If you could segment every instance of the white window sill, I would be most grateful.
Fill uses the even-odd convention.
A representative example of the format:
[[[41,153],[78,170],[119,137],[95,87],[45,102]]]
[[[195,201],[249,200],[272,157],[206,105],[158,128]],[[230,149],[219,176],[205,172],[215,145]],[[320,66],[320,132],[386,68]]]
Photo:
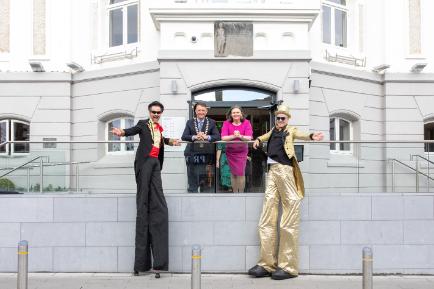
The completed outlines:
[[[7,158],[14,158],[27,157],[31,154],[29,153],[15,153],[11,154],[7,153],[0,153],[0,157]]]
[[[422,54],[416,54],[412,55],[408,55],[404,58],[406,59],[411,60],[426,60],[426,56]]]
[[[47,55],[34,55],[32,56],[27,60],[32,61],[50,61],[50,57]]]

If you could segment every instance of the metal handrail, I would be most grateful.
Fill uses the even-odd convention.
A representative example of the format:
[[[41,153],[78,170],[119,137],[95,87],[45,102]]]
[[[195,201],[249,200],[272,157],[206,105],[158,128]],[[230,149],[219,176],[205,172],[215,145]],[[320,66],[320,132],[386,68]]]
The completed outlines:
[[[327,144],[335,143],[337,144],[341,143],[368,144],[414,144],[434,144],[434,140],[410,141],[403,140],[399,141],[390,141],[368,140],[361,140],[339,141],[326,140],[318,141],[312,141],[296,141],[293,143],[304,143]],[[47,143],[54,144],[52,143],[65,144],[106,144],[129,143],[141,143],[138,141],[130,141],[127,140],[123,141],[8,141],[0,144],[1,145],[17,143],[18,144],[42,144]],[[217,141],[211,143],[252,143],[256,140],[251,140],[249,141]],[[181,141],[180,139],[179,143],[193,143],[189,141]],[[203,143],[209,143],[204,141]],[[194,142],[195,143],[199,142]]]
[[[419,170],[419,158],[423,159],[424,160],[428,163],[427,172],[428,176],[427,181],[428,187],[429,189],[429,180],[433,178],[430,177],[430,165],[428,164],[434,164],[434,162],[422,156],[418,155],[411,155],[410,158],[412,161],[415,156],[416,160],[416,169]],[[418,172],[416,172],[417,190],[419,185]]]
[[[13,168],[8,172],[2,175],[0,175],[0,179],[1,178],[21,168],[22,168],[28,164],[33,162],[38,159],[45,157],[48,159],[50,158],[47,156],[39,156],[32,159],[33,160],[28,161],[23,164],[22,164],[17,167]],[[37,167],[36,165],[35,167]]]
[[[334,143],[335,144],[345,143],[354,144],[379,144],[379,147],[387,147],[387,144],[429,144],[434,143],[434,140],[423,140],[417,141],[399,140],[395,141],[377,140],[359,140],[337,141],[333,140],[313,141],[294,141],[294,144],[308,144],[313,143],[321,145]],[[123,140],[109,141],[105,140],[73,141],[35,141],[7,141],[0,144],[0,147],[9,144],[51,144],[55,143],[60,144],[68,144],[72,145],[77,144],[108,144],[131,143],[138,144],[140,141],[132,140]],[[416,173],[416,183],[417,192],[419,189],[419,174],[428,178],[427,180],[429,185],[430,180],[434,180],[430,175],[428,170],[428,175],[417,168],[416,169],[397,159],[393,159],[392,166],[392,189],[395,190],[395,186],[394,182],[395,176],[395,161]],[[11,171],[4,174],[1,177],[5,176],[20,168],[26,168],[28,177],[29,178],[31,167],[24,167],[38,159],[36,158],[15,168]],[[65,165],[72,164],[77,164],[76,168],[76,179],[77,184],[76,186],[78,192],[79,188],[79,163],[70,162],[72,163],[64,163]],[[216,141],[215,144],[220,143],[243,143],[247,144],[254,143],[254,139],[249,141]],[[41,192],[43,187],[43,169],[45,165],[41,158],[41,164],[38,166],[41,167],[40,173],[41,183]],[[357,165],[357,187],[359,187],[359,165]],[[357,155],[357,162],[359,162],[360,150],[360,146],[359,146],[359,151]],[[179,141],[184,144],[193,143],[189,141]],[[196,143],[210,143],[203,140],[203,142],[193,142]],[[53,163],[52,165],[62,165],[62,163]],[[32,167],[39,167],[36,165]],[[426,159],[420,156],[422,159]]]
[[[395,190],[394,180],[395,178],[395,168],[394,163],[396,162],[402,165],[415,172],[416,174],[416,192],[419,192],[419,186],[418,175],[420,174],[428,178],[429,179],[434,181],[434,178],[432,178],[428,175],[424,173],[419,171],[418,166],[419,165],[416,165],[416,169],[412,167],[397,159],[393,158],[392,159],[388,159],[392,161],[392,192],[396,191]]]
[[[88,161],[84,162],[55,162],[51,163],[47,162],[43,163],[44,168],[45,167],[63,165],[73,165],[78,164],[91,163]],[[34,168],[39,167],[39,163],[38,165],[34,164],[36,165],[32,165],[23,167],[21,167],[26,169],[29,168]],[[12,167],[7,167],[5,168],[0,168],[0,170],[8,170],[17,169]],[[43,156],[41,157],[45,157],[47,156]],[[0,176],[0,177],[0,178],[4,176]]]
[[[426,162],[433,164],[434,166],[434,162],[430,160],[429,159],[424,157],[420,155],[411,155],[410,158],[412,161],[414,157],[424,159],[422,160],[428,161]]]

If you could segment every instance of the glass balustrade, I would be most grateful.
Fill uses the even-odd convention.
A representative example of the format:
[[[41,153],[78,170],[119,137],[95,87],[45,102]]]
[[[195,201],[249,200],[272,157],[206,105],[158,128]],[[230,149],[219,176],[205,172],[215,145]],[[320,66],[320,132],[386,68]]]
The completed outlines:
[[[434,156],[425,148],[430,142],[349,142],[338,146],[342,150],[331,150],[330,141],[321,142],[300,142],[296,144],[296,153],[303,176],[306,193],[334,192],[339,193],[400,192],[432,192],[434,184]],[[115,194],[136,192],[134,168],[135,151],[109,151],[107,142],[67,143],[29,143],[29,154],[0,154],[0,192],[41,193],[58,193]],[[269,168],[266,144],[258,149],[253,149],[253,142],[219,142],[215,143],[183,143],[178,147],[165,146],[165,157],[162,173],[163,188],[166,194],[182,194],[191,193],[198,194],[213,193],[224,194],[247,193],[261,193],[265,191],[268,166]],[[135,143],[134,148],[139,144]]]

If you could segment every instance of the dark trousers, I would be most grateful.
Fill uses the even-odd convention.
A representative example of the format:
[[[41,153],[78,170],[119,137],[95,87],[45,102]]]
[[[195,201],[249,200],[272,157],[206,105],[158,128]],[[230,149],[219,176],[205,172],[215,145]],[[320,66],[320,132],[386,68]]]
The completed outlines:
[[[203,187],[206,181],[206,164],[187,164],[188,188],[189,193],[190,192],[198,192],[198,188],[202,186]]]
[[[137,187],[136,205],[137,209],[136,226],[135,251],[135,259],[134,270],[140,272],[147,271],[151,269],[168,271],[168,210],[162,187],[161,172],[159,160],[156,158],[148,157],[140,167],[135,167],[135,172]]]

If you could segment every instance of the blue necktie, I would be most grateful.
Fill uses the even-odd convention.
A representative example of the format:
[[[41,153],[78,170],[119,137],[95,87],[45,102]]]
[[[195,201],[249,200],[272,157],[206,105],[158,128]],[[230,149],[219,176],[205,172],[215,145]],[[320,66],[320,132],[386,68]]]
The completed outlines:
[[[199,131],[202,131],[203,121],[199,121],[198,123],[198,127]]]

